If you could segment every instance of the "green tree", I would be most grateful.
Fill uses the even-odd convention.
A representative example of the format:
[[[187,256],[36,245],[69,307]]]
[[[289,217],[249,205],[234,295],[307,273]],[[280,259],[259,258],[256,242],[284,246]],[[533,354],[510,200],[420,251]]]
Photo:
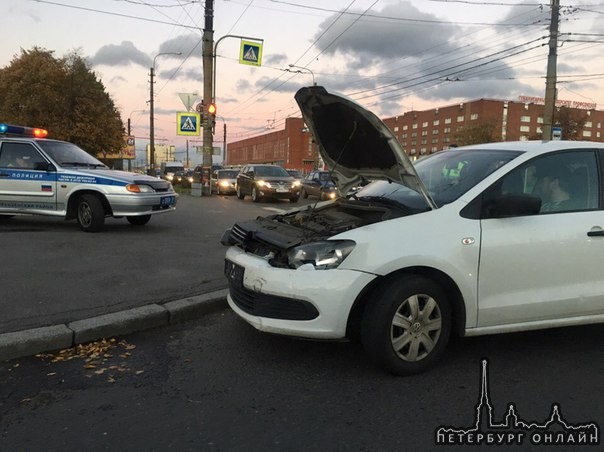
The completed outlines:
[[[455,135],[456,144],[460,146],[466,145],[487,143],[497,141],[494,137],[494,133],[496,130],[497,124],[495,120],[490,120],[473,125],[459,130]]]
[[[554,123],[558,126],[562,128],[562,140],[578,140],[582,139],[581,134],[587,120],[587,114],[583,111],[562,106],[554,112]]]
[[[121,149],[123,142],[123,127],[120,115],[104,86],[82,57],[75,51],[64,58],[56,58],[53,51],[35,47],[28,51],[22,49],[20,55],[14,57],[10,64],[0,70],[0,117],[0,121],[5,122],[49,129],[49,138],[71,141],[95,156],[99,152],[116,152]]]

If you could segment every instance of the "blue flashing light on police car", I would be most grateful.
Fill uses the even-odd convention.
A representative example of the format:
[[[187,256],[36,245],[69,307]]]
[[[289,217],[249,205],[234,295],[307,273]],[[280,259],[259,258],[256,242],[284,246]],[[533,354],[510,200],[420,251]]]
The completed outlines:
[[[21,126],[11,125],[12,124],[0,123],[0,134],[9,134],[17,136],[30,137],[39,138],[43,138],[47,137],[48,133],[46,129]]]

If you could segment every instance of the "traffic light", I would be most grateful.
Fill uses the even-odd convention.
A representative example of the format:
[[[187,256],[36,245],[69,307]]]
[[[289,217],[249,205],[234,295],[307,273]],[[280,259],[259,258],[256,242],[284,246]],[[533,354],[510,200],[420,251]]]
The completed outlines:
[[[210,103],[207,108],[207,122],[212,131],[213,134],[214,132],[215,123],[216,117],[216,113],[217,109],[215,103]]]

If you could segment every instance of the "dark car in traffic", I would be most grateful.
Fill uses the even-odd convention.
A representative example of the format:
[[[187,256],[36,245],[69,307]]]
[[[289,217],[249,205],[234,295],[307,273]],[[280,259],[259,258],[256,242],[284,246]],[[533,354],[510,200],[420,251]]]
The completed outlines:
[[[254,202],[258,202],[265,198],[273,198],[288,199],[293,203],[297,203],[300,195],[300,182],[295,180],[287,171],[278,165],[264,164],[254,164],[244,166],[239,173],[236,180],[237,196],[241,200],[248,194]]]
[[[339,194],[338,191],[337,186],[330,171],[322,170],[315,170],[317,171],[312,171],[302,180],[301,195],[305,200],[309,196],[317,196],[322,200],[333,199],[337,198]]]

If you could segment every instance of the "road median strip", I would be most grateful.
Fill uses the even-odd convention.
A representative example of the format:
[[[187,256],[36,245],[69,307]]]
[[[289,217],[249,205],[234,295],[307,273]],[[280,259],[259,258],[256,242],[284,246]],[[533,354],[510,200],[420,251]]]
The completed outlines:
[[[50,351],[67,348],[83,343],[110,337],[123,335],[135,332],[190,320],[217,311],[226,307],[226,298],[227,288],[217,291],[161,304],[151,304],[139,307],[57,325],[48,326],[0,334],[0,361],[8,360]]]

